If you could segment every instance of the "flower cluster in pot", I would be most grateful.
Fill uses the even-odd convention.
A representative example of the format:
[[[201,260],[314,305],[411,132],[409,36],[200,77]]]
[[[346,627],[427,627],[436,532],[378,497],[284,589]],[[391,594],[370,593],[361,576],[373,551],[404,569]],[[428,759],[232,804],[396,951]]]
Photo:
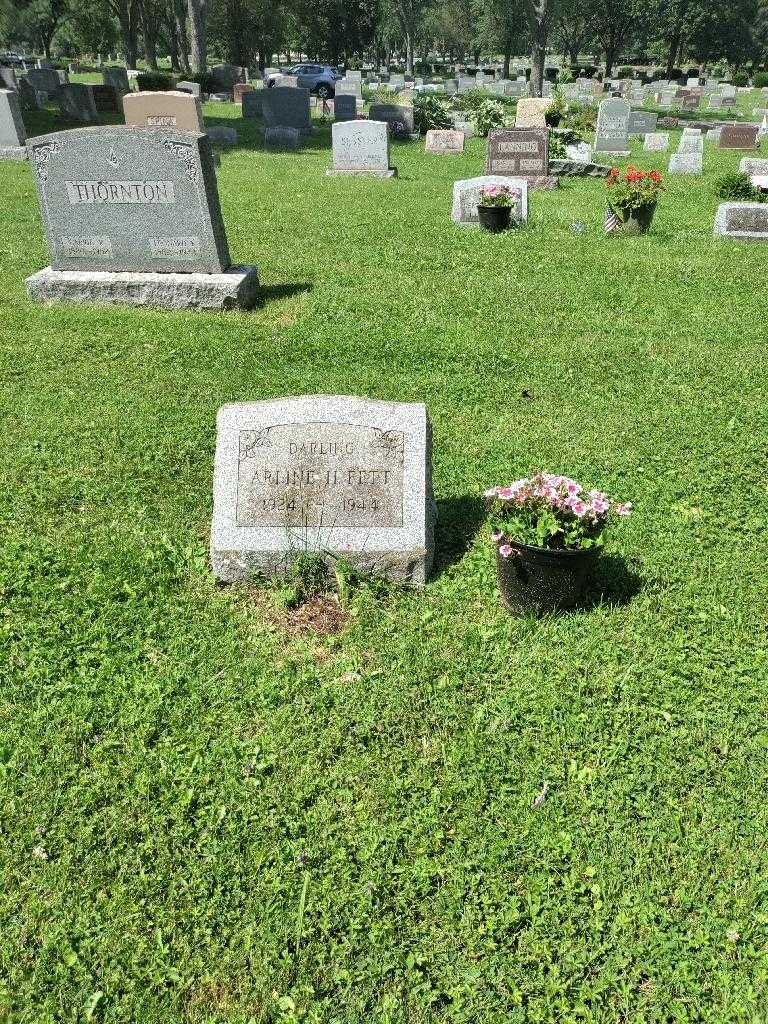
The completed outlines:
[[[646,171],[641,170],[630,164],[623,173],[616,167],[612,168],[605,180],[610,205],[617,210],[635,210],[649,206],[655,206],[664,187],[662,176],[657,170]]]
[[[520,479],[506,486],[492,488],[483,493],[489,505],[489,520],[493,531],[492,535],[502,557],[508,557],[514,553],[513,543],[549,548],[579,550],[602,546],[602,535],[612,516],[626,517],[632,514],[632,504],[615,502],[600,490],[585,490],[577,481],[565,476],[541,472],[530,478]]]
[[[490,185],[482,188],[478,205],[485,207],[512,207],[512,198],[509,190],[506,186]]]

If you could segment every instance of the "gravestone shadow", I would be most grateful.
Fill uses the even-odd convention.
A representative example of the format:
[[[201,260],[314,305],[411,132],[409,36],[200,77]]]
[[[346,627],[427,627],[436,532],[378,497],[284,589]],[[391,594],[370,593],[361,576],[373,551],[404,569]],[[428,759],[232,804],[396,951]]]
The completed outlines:
[[[437,518],[435,534],[435,553],[431,578],[436,579],[441,573],[461,559],[470,547],[486,515],[486,509],[483,500],[478,496],[463,495],[437,500]]]
[[[259,293],[256,305],[259,309],[270,302],[275,301],[311,291],[314,286],[309,282],[295,282],[270,285],[261,285],[259,289]]]

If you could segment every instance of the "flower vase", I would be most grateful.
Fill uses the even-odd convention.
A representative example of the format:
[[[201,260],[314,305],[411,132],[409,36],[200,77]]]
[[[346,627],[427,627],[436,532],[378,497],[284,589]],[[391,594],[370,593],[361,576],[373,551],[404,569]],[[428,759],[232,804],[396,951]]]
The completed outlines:
[[[510,226],[511,212],[511,206],[490,206],[478,205],[478,214],[480,226],[484,229],[496,233],[505,231]]]
[[[497,546],[497,562],[500,590],[504,605],[513,615],[546,614],[575,607],[581,598],[600,551],[599,547],[583,549],[559,549],[527,545],[508,539],[505,543],[512,547],[512,553],[504,557]]]

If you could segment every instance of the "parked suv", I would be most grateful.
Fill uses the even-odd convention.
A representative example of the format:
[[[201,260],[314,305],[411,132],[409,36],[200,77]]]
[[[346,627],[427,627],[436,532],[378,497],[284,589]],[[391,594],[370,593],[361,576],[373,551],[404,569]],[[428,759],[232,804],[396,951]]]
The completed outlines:
[[[320,97],[325,99],[335,96],[335,83],[341,76],[335,69],[328,65],[306,64],[299,64],[279,73],[297,77],[299,87],[306,88]],[[279,74],[272,73],[267,79],[265,83],[267,87],[273,87]]]

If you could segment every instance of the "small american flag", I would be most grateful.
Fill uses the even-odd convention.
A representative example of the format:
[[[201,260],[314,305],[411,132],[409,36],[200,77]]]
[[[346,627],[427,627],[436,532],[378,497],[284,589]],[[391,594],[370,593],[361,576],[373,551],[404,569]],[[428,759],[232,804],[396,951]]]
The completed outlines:
[[[620,227],[620,222],[618,217],[610,207],[606,208],[604,223],[604,230],[606,234],[618,231]]]

